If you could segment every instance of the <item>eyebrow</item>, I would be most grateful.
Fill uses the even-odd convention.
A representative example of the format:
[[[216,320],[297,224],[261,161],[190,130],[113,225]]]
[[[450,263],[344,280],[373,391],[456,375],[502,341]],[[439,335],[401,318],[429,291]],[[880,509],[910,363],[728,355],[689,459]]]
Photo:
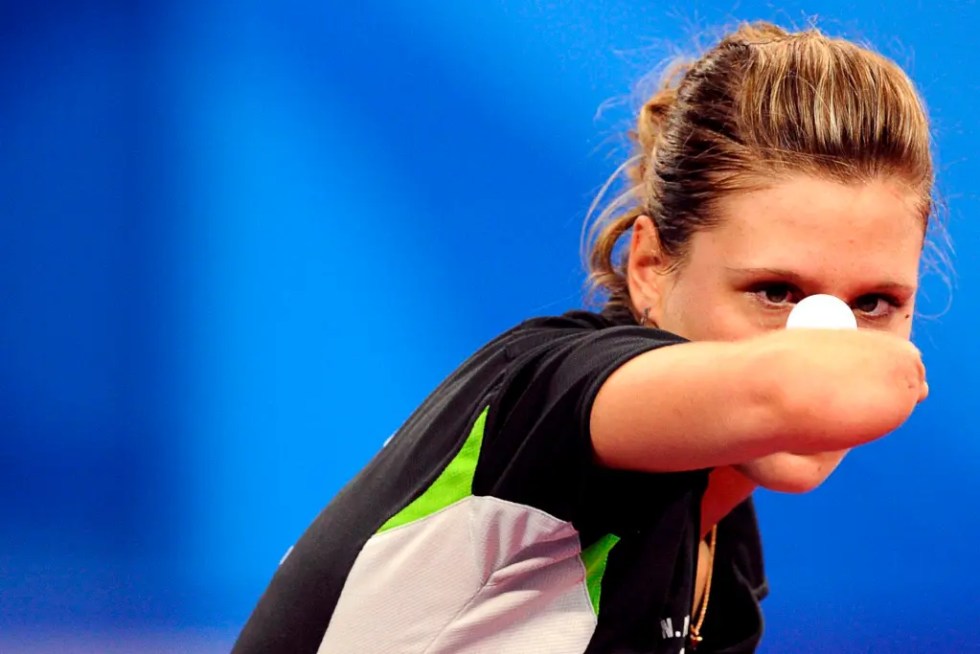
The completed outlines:
[[[726,270],[741,277],[772,277],[786,280],[796,286],[803,287],[812,287],[817,285],[813,280],[797,272],[786,269],[766,267],[758,267],[740,268],[726,266]],[[898,295],[914,295],[916,289],[915,285],[886,279],[877,283],[866,285],[869,289],[879,292],[888,292]]]

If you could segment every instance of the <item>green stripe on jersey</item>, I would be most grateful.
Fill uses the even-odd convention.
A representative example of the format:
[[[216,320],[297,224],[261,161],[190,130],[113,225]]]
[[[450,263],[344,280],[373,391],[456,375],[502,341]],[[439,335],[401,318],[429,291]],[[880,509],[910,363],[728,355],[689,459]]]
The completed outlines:
[[[486,407],[481,413],[475,422],[468,437],[460,450],[444,469],[437,479],[416,499],[382,525],[378,533],[418,520],[434,513],[472,494],[473,479],[481,448],[485,425],[489,407]]]
[[[594,612],[598,617],[602,582],[606,568],[609,554],[613,547],[619,542],[620,538],[613,534],[607,534],[582,551],[580,555],[586,571],[586,582],[587,588]]]

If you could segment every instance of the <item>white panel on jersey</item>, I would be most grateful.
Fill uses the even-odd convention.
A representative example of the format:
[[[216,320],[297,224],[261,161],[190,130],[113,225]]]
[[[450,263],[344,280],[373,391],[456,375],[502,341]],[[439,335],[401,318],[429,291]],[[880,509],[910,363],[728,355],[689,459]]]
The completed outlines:
[[[352,568],[317,654],[424,654],[577,653],[585,650],[597,623],[587,591],[578,534],[572,525],[534,508],[489,497],[469,496],[431,515],[372,537],[365,545]]]

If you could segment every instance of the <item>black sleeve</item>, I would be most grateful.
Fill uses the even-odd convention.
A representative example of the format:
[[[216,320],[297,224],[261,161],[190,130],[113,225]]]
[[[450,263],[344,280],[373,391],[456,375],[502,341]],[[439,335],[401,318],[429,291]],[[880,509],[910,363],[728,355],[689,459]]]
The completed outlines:
[[[509,368],[492,395],[482,450],[473,486],[474,494],[485,494],[533,506],[576,524],[585,542],[603,533],[622,533],[642,527],[644,512],[636,510],[638,502],[703,483],[706,473],[651,474],[603,469],[595,464],[589,428],[592,405],[598,390],[612,372],[632,358],[661,346],[684,342],[681,338],[659,330],[637,327],[612,327],[605,329],[562,333],[547,329],[528,337],[508,349]]]

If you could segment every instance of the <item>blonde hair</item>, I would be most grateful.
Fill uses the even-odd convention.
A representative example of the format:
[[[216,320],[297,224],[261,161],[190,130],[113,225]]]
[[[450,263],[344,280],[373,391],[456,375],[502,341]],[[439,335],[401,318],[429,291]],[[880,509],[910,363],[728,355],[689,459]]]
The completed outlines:
[[[593,210],[620,173],[625,173],[628,188],[605,206],[587,234],[591,246],[587,260],[591,292],[604,292],[607,304],[634,311],[625,274],[628,253],[616,258],[617,244],[641,214],[651,216],[665,254],[676,264],[683,261],[692,233],[717,225],[717,201],[729,193],[760,187],[784,175],[805,172],[849,184],[889,176],[906,184],[917,198],[925,234],[933,209],[933,169],[928,118],[916,88],[898,65],[883,56],[845,40],[829,38],[815,29],[790,33],[770,23],[744,24],[694,61],[681,61],[667,70],[656,93],[643,105],[631,136],[636,151],[603,188]]]

